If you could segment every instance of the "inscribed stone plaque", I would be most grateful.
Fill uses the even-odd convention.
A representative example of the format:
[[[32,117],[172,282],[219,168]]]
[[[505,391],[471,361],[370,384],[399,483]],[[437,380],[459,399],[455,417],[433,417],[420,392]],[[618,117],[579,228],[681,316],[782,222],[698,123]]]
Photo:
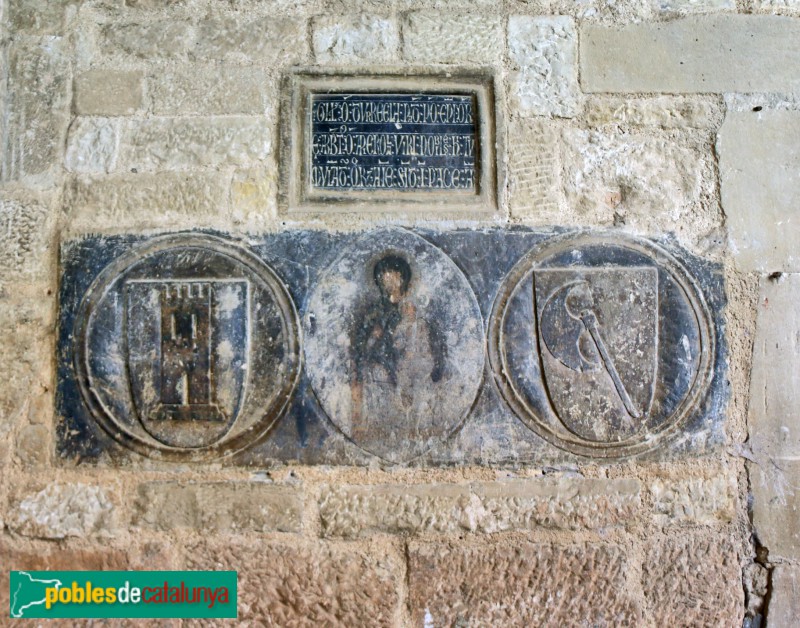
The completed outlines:
[[[287,79],[282,136],[283,153],[280,202],[287,211],[308,211],[326,214],[338,211],[430,211],[432,201],[439,211],[463,213],[471,211],[490,212],[496,209],[495,128],[492,80],[487,75],[457,74],[448,77],[427,75],[417,77],[383,75],[358,76],[317,75],[297,74]]]
[[[279,279],[267,266],[245,251],[210,236],[175,235],[158,238],[109,264],[89,289],[82,303],[75,336],[77,342],[76,363],[82,396],[100,425],[114,438],[137,451],[167,458],[200,459],[255,443],[280,415],[297,380],[299,365],[297,315]]]
[[[312,153],[311,187],[328,190],[394,190],[400,192],[412,192],[416,190],[463,190],[474,192],[476,187],[477,123],[475,116],[475,99],[472,95],[380,94],[313,94],[311,105]]]
[[[715,339],[703,293],[682,265],[665,251],[649,243],[602,236],[583,235],[554,241],[549,245],[532,250],[515,267],[501,288],[490,323],[490,351],[495,377],[506,400],[522,420],[548,440],[570,451],[596,456],[622,456],[646,450],[680,427],[706,394],[713,373]]]

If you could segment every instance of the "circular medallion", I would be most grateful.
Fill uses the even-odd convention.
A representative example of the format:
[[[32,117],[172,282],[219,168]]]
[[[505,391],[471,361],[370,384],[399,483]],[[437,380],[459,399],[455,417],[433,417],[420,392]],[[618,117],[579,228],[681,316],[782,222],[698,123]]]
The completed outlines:
[[[181,234],[156,237],[107,266],[86,292],[76,324],[76,366],[82,395],[95,418],[109,435],[137,452],[154,457],[195,460],[211,458],[241,450],[262,438],[284,410],[296,384],[300,369],[298,317],[287,291],[275,273],[254,255],[217,237]]]
[[[614,457],[633,455],[652,448],[680,429],[707,391],[713,372],[715,342],[711,318],[701,291],[686,269],[666,251],[650,242],[608,235],[579,234],[554,239],[531,251],[517,263],[504,281],[494,306],[489,328],[490,362],[500,391],[515,414],[533,430],[560,448],[585,456]]]
[[[304,325],[306,368],[316,395],[331,421],[359,447],[390,462],[409,461],[439,443],[461,426],[479,391],[484,369],[484,340],[482,320],[477,300],[466,278],[449,257],[425,239],[402,229],[385,229],[367,233],[341,255],[323,275],[309,299]]]

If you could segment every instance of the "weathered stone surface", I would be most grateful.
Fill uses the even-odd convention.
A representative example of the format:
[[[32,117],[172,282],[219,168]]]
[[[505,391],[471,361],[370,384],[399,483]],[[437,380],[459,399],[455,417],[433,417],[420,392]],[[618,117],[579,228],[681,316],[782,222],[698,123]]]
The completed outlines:
[[[449,626],[454,625],[633,625],[640,619],[637,603],[626,592],[627,564],[622,550],[613,546],[601,545],[560,546],[508,543],[497,545],[470,546],[462,542],[458,545],[412,543],[409,547],[409,596],[413,625]]]
[[[266,159],[271,150],[271,132],[263,118],[239,117],[216,117],[212,118],[155,118],[143,121],[131,121],[123,134],[120,150],[120,161],[125,167],[139,171],[196,167],[218,167],[224,165],[246,165]]]
[[[117,549],[89,549],[49,544],[23,549],[18,543],[13,546],[4,540],[0,545],[0,560],[6,568],[0,572],[0,590],[8,593],[8,570],[28,570],[32,571],[49,570],[125,570],[128,566],[128,558],[125,553]]]
[[[622,525],[634,515],[640,503],[638,480],[602,480],[563,478],[559,480],[541,480],[535,479],[465,485],[365,486],[325,489],[320,504],[320,516],[324,533],[330,536],[358,537],[377,532],[418,534],[431,533],[457,533],[463,531],[489,533],[509,530],[545,527],[570,529],[599,528]]]
[[[120,54],[127,54],[142,58],[168,58],[186,54],[191,49],[195,36],[193,25],[188,21],[184,20],[162,19],[155,21],[120,23],[116,22],[103,26],[100,31],[99,40],[99,45],[102,52],[109,55]]]
[[[266,76],[264,70],[258,67],[241,67],[229,64],[190,65],[160,70],[152,74],[148,79],[148,89],[154,115],[175,115],[262,114],[271,107],[266,98]]]
[[[704,184],[712,175],[711,166],[699,153],[670,139],[608,131],[574,129],[568,128],[563,133],[563,183],[567,204],[580,215],[590,216],[602,224],[622,224],[647,233],[672,232],[690,241],[701,241],[720,228],[723,219],[717,209],[703,206]]]
[[[800,16],[800,0],[754,0],[753,4],[755,9],[760,12],[772,13],[782,15],[795,16]]]
[[[332,15],[314,19],[312,44],[315,58],[318,63],[377,63],[393,61],[398,53],[399,35],[397,24],[392,19],[363,15],[349,16]]]
[[[594,96],[587,99],[586,108],[587,120],[591,126],[614,125],[650,126],[665,128],[713,128],[720,123],[723,115],[717,99],[675,96],[659,96],[647,98],[639,98],[608,96]]]
[[[760,278],[758,309],[750,383],[750,401],[748,411],[748,420],[753,451],[764,464],[767,458],[794,457],[800,455],[800,431],[796,423],[796,414],[800,399],[800,296],[800,274],[792,273]]]
[[[769,550],[770,558],[800,558],[800,496],[796,487],[800,482],[800,432],[797,428],[796,416],[800,395],[800,284],[800,274],[785,274],[778,276],[762,277],[759,292],[757,325],[753,349],[748,416],[750,441],[755,461],[749,465],[753,504],[753,523],[760,542]]]
[[[308,37],[304,20],[272,16],[249,19],[243,16],[218,16],[199,21],[196,27],[196,41],[191,51],[192,58],[213,61],[235,61],[249,63],[256,60],[270,66],[305,62],[308,54]]]
[[[5,283],[0,290],[0,380],[4,383],[0,390],[0,441],[18,427],[50,420],[52,409],[52,394],[50,390],[52,378],[52,351],[47,333],[52,327],[52,315],[49,309],[50,302],[42,298],[46,293],[46,287],[39,284],[33,287],[23,279],[21,283]],[[48,457],[50,444],[48,440],[43,454]]]
[[[511,96],[522,115],[549,115],[561,117],[574,117],[580,110],[580,97],[577,73],[577,36],[573,20],[566,16],[548,17],[512,16],[508,24],[509,57],[516,71],[511,77]]]
[[[771,587],[766,617],[768,626],[779,628],[790,628],[797,625],[798,618],[800,618],[800,569],[796,565],[782,564],[773,568],[771,575]]]
[[[256,482],[250,483],[239,482],[199,483],[153,482],[140,485],[134,511],[133,525],[167,531],[178,528],[191,528],[208,532],[235,532],[258,531],[300,532],[302,500],[297,488],[274,486]]]
[[[213,174],[203,174],[158,173],[154,174],[118,175],[99,178],[75,178],[66,191],[64,205],[71,229],[95,231],[104,227],[113,229],[165,225],[176,223],[189,227],[208,222],[221,214],[227,186],[221,176]]]
[[[736,4],[735,0],[650,0],[654,5],[655,10],[662,14],[673,15],[683,15],[701,13],[712,13],[722,11],[736,12]]]
[[[620,27],[584,26],[581,35],[581,85],[586,92],[661,92],[680,93],[781,91],[796,92],[800,89],[800,24],[788,18],[764,16],[719,15],[686,18],[668,22],[635,24]]]
[[[659,543],[649,545],[643,569],[642,582],[651,620],[656,626],[691,626],[706,625],[741,626],[744,609],[744,598],[741,569],[737,555],[729,539],[723,536],[688,534],[682,532]]]
[[[661,524],[677,522],[692,522],[706,524],[731,521],[736,515],[736,487],[735,476],[721,475],[716,477],[705,477],[653,481],[650,485],[650,491],[652,495],[656,521]]]
[[[11,191],[0,193],[0,278],[11,279],[33,278],[44,276],[49,269],[51,258],[51,221],[49,215],[49,199],[45,196]]]
[[[800,94],[760,93],[726,93],[723,97],[725,108],[727,112],[758,112],[764,110],[795,111],[800,110]]]
[[[65,159],[65,166],[69,171],[83,173],[107,173],[115,169],[119,144],[119,123],[115,119],[87,117],[79,117],[74,119],[69,129]]]
[[[85,72],[77,76],[74,83],[75,95],[74,105],[76,113],[84,115],[129,115],[141,109],[143,105],[143,86],[144,76],[142,71],[133,71],[102,69],[97,69]]]
[[[516,119],[511,123],[508,138],[508,172],[509,204],[512,215],[539,218],[545,224],[557,224],[561,218],[560,198],[563,187],[561,181],[561,161],[560,136],[556,129],[546,122],[522,119]]]
[[[14,532],[27,536],[50,539],[62,539],[68,537],[82,537],[98,535],[107,535],[112,531],[115,507],[114,501],[108,491],[100,486],[80,483],[64,484],[52,483],[43,489],[20,498],[11,509],[7,524]]]
[[[16,453],[22,464],[28,467],[32,467],[41,466],[49,460],[51,453],[51,436],[47,428],[43,425],[26,425],[19,433],[17,437],[16,448]]]
[[[800,491],[797,487],[800,476],[800,463],[795,459],[780,457],[763,459],[749,465],[753,503],[753,526],[760,543],[769,551],[770,559],[800,559]]]
[[[407,13],[402,27],[403,37],[403,55],[408,61],[426,63],[450,63],[455,62],[490,63],[499,59],[503,52],[503,22],[499,16],[472,14],[453,14],[448,12],[436,13],[429,11]]]
[[[15,33],[33,35],[53,35],[63,32],[66,13],[70,6],[77,4],[77,0],[50,0],[45,3],[41,3],[36,0],[16,0],[7,4],[8,16],[10,27]]]
[[[51,37],[38,44],[15,43],[11,45],[8,54],[9,106],[6,131],[6,145],[3,162],[2,180],[21,180],[44,187],[52,186],[56,168],[59,163],[68,121],[68,78],[69,66],[63,54],[65,43],[61,38]]]
[[[398,228],[371,231],[346,248],[322,276],[308,300],[304,322],[305,367],[320,403],[332,422],[359,447],[389,462],[407,462],[445,440],[463,421],[475,401],[483,375],[484,345],[480,308],[463,273],[443,251],[413,233]]]
[[[257,225],[266,223],[276,214],[277,178],[276,168],[270,164],[270,166],[236,170],[233,174],[230,186],[229,201],[231,220],[237,224]]]
[[[800,239],[800,222],[796,218],[800,204],[800,146],[797,140],[800,135],[800,112],[786,111],[728,113],[718,136],[717,151],[719,155],[722,204],[727,218],[731,250],[739,268],[745,271],[800,271],[800,256],[796,244]]]
[[[279,626],[299,625],[396,626],[399,609],[398,589],[402,575],[396,560],[377,547],[369,551],[346,547],[336,548],[323,544],[318,545],[265,543],[245,543],[236,544],[228,543],[191,545],[185,550],[185,569],[237,570],[238,574],[239,622],[257,621]]]

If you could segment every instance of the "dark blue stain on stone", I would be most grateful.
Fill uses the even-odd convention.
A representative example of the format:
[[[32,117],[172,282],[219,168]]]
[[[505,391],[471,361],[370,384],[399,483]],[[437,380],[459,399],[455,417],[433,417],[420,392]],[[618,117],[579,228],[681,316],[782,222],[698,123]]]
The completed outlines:
[[[142,236],[91,236],[62,245],[58,327],[56,404],[59,421],[57,428],[57,451],[67,465],[71,461],[93,462],[103,456],[115,460],[140,458],[114,441],[97,425],[82,398],[76,377],[73,333],[80,304],[89,286],[107,265],[148,239]],[[511,465],[575,459],[525,427],[500,398],[487,360],[483,388],[461,431],[413,462],[420,465],[482,464]],[[303,371],[288,409],[262,442],[226,460],[227,465],[261,466],[285,462],[305,464],[369,464],[376,459],[351,443],[327,419]],[[532,230],[521,227],[443,230],[410,229],[445,252],[465,275],[476,296],[486,328],[494,302],[504,278],[526,253],[554,237],[571,232],[566,229]],[[668,238],[656,242],[677,258],[691,273],[700,286],[711,314],[717,347],[711,388],[683,429],[684,438],[644,455],[648,459],[667,459],[700,453],[724,443],[724,412],[730,393],[726,377],[727,352],[723,312],[726,302],[721,265],[690,254]],[[301,230],[271,234],[239,243],[271,267],[286,286],[302,321],[309,297],[322,273],[350,246],[365,234]],[[235,243],[235,239],[218,232],[202,231]]]

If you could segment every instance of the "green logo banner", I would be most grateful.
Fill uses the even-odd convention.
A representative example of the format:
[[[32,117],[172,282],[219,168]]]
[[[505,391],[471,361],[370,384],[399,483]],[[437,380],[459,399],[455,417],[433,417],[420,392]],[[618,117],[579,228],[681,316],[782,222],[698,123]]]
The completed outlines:
[[[10,618],[237,618],[237,572],[233,571],[10,571]]]

